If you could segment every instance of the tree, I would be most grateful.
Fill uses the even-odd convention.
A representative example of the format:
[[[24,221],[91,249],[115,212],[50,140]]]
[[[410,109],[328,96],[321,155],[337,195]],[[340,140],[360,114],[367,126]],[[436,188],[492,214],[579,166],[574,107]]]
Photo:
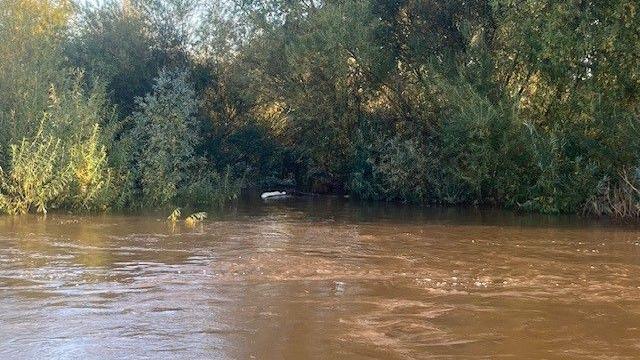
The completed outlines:
[[[130,117],[134,125],[131,136],[135,145],[135,155],[133,159],[135,163],[135,170],[142,193],[143,202],[149,206],[156,206],[166,204],[173,200],[181,187],[188,183],[189,178],[188,171],[194,163],[195,159],[194,149],[198,141],[198,128],[195,116],[197,109],[197,103],[194,90],[187,80],[188,74],[184,71],[174,71],[162,70],[155,81],[152,92],[144,97],[137,100],[138,110]]]

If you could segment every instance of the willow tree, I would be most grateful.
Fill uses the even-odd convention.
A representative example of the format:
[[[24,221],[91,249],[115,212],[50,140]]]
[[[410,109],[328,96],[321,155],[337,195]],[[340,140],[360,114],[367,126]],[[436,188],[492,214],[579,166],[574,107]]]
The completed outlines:
[[[8,144],[25,136],[34,135],[42,113],[46,109],[49,89],[52,84],[58,85],[67,75],[62,65],[64,60],[60,46],[67,28],[68,19],[71,13],[71,5],[69,1],[11,0],[0,0],[0,39],[0,91],[3,95],[0,99],[0,145],[4,152]]]
[[[142,200],[147,206],[156,206],[169,203],[174,200],[180,189],[188,184],[190,177],[188,170],[194,165],[195,157],[194,149],[197,144],[198,136],[197,122],[194,116],[197,110],[197,104],[194,90],[188,81],[186,72],[168,71],[162,71],[155,81],[152,92],[137,100],[138,109],[132,116],[133,128],[131,134],[134,150],[132,160],[138,184],[141,188]]]

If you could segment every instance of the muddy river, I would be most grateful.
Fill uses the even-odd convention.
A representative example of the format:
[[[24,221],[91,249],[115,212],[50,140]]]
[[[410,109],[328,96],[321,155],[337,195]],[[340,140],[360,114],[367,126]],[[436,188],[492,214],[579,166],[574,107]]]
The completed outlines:
[[[244,203],[210,217],[197,226],[169,225],[164,212],[135,216],[70,216],[0,218],[0,359],[376,359],[572,359],[640,359],[640,227],[569,217],[548,217],[484,210],[428,209],[396,205],[359,204],[336,199]]]

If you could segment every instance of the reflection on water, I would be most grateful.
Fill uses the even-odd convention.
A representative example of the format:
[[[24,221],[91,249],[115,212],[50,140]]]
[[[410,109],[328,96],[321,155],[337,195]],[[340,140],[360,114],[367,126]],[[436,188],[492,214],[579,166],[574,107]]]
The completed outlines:
[[[165,215],[84,217],[66,216],[0,218],[0,358],[121,358],[125,353],[134,358],[308,359],[521,358],[637,358],[640,349],[640,231],[635,227],[590,222],[583,219],[516,215],[494,211],[426,209],[388,205],[361,205],[339,200],[318,200],[245,204],[212,218],[195,228],[171,227],[163,221]]]

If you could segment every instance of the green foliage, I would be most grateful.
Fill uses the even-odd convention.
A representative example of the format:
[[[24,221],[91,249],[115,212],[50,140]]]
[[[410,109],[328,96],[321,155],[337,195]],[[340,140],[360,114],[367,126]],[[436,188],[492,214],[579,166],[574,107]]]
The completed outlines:
[[[126,116],[136,108],[136,98],[144,96],[152,90],[153,82],[161,68],[183,66],[187,64],[186,51],[186,29],[190,28],[186,22],[190,20],[188,15],[193,12],[191,1],[185,0],[157,1],[140,1],[132,0],[128,9],[122,9],[120,1],[108,1],[96,6],[82,6],[76,22],[76,31],[72,33],[64,47],[65,53],[72,65],[86,70],[88,77],[97,77],[106,83],[109,96],[112,102],[118,106],[121,115]]]
[[[588,214],[600,216],[609,216],[621,218],[640,218],[640,174],[637,167],[635,173],[625,170],[621,171],[619,175],[622,180],[619,184],[615,184],[607,177],[603,178],[598,185],[597,189],[597,193],[588,199],[583,208],[583,212]]]
[[[100,127],[96,123],[89,138],[82,142],[72,145],[69,151],[69,160],[72,173],[72,178],[68,195],[68,200],[70,207],[79,210],[105,210],[109,207],[113,196],[114,186],[111,174],[111,170],[108,166],[106,148],[100,141]]]
[[[180,188],[187,184],[190,177],[188,171],[194,164],[195,159],[194,148],[198,140],[197,136],[198,132],[196,120],[194,116],[197,110],[197,104],[194,91],[187,81],[187,74],[183,72],[162,71],[154,84],[152,93],[138,100],[139,110],[133,114],[131,120],[134,125],[131,135],[135,142],[135,170],[141,189],[143,203],[148,206],[157,206],[169,203],[174,200]]]
[[[638,58],[618,49],[638,43],[637,3],[621,0],[614,4],[600,3],[536,1],[473,1],[463,6],[452,2],[415,0],[400,2],[377,1],[312,3],[276,1],[272,2],[251,1],[240,4],[255,34],[242,54],[252,62],[237,64],[258,77],[258,84],[249,87],[247,100],[260,104],[258,120],[271,124],[273,135],[292,152],[295,162],[291,165],[300,185],[313,188],[316,182],[339,182],[332,190],[345,189],[360,198],[456,204],[487,204],[507,206],[523,210],[557,213],[578,211],[599,192],[604,178],[615,188],[628,188],[619,172],[638,163]]]
[[[444,120],[441,128],[442,146],[442,163],[448,170],[445,182],[458,185],[458,195],[454,202],[497,202],[504,201],[509,181],[508,177],[513,169],[514,142],[518,140],[517,124],[510,107],[493,103],[467,83],[462,85],[449,87],[452,107],[450,116]]]
[[[41,130],[31,139],[24,139],[18,144],[10,146],[10,171],[0,170],[0,209],[9,214],[23,214],[33,210],[42,213],[46,213],[49,206],[54,205],[63,196],[72,176],[61,141],[51,136],[44,135]]]
[[[52,85],[59,86],[66,79],[67,71],[61,68],[64,60],[60,50],[60,44],[66,29],[66,23],[70,13],[70,4],[66,1],[14,0],[0,0],[0,78],[0,143],[2,148],[0,154],[5,154],[0,161],[0,166],[7,166],[9,158],[7,152],[9,143],[19,142],[23,137],[33,136],[37,130],[48,101],[48,91]]]
[[[197,212],[190,215],[185,218],[184,223],[188,226],[194,226],[198,223],[206,219],[209,215],[205,212]],[[167,218],[168,221],[174,225],[179,221],[182,215],[182,210],[179,208],[175,208],[172,212]]]
[[[597,183],[597,166],[593,161],[589,161],[579,156],[575,157],[568,157],[566,141],[554,134],[548,135],[540,134],[532,125],[528,124],[531,142],[532,156],[537,172],[537,177],[528,192],[528,201],[518,205],[526,210],[532,210],[550,213],[568,212],[576,211],[595,190]]]
[[[353,164],[353,170],[348,186],[348,190],[357,197],[367,199],[399,200],[405,202],[420,202],[429,200],[431,188],[429,182],[432,169],[429,163],[429,159],[424,155],[425,151],[416,140],[406,140],[396,137],[384,141],[378,141],[369,146],[362,142],[358,152],[360,157],[364,156],[358,164]]]
[[[124,9],[118,1],[72,8],[66,1],[0,0],[0,125],[1,209],[6,212],[44,211],[57,207],[79,211],[165,206],[219,206],[235,199],[244,184],[286,184],[308,191],[336,193],[347,192],[359,198],[422,203],[491,205],[551,213],[583,212],[615,216],[640,216],[637,169],[640,151],[640,57],[640,12],[636,1],[626,0],[584,2],[475,0],[463,3],[435,0],[386,1],[382,0],[315,1],[249,0],[201,4],[198,0],[131,0]],[[35,179],[31,169],[44,173],[43,179]]]
[[[197,120],[198,102],[193,88],[188,79],[186,71],[173,71],[163,70],[155,81],[152,92],[143,98],[138,98],[138,109],[129,120],[133,125],[132,130],[119,141],[119,150],[115,151],[116,161],[129,183],[124,187],[129,189],[121,195],[121,204],[135,204],[140,202],[142,206],[155,207],[173,203],[196,206],[220,206],[236,198],[240,190],[241,183],[232,177],[230,166],[222,175],[210,168],[205,160],[197,155],[196,149],[199,145],[200,128]]]
[[[230,167],[227,167],[223,173],[214,172],[210,172],[198,175],[180,190],[177,202],[184,205],[189,205],[197,207],[219,207],[229,202],[237,199],[243,184],[243,180],[234,177]]]
[[[2,186],[0,190],[3,212],[15,214],[35,211],[44,213],[50,208],[65,207],[81,210],[105,209],[108,203],[106,194],[110,187],[105,151],[99,125],[107,118],[109,113],[104,91],[100,86],[87,86],[82,72],[65,69],[62,46],[67,30],[67,22],[71,14],[71,6],[67,1],[49,2],[22,0],[5,0],[0,3],[0,32],[4,40],[0,47],[0,89],[5,94],[0,101],[0,164],[2,168]]]
[[[102,143],[99,123],[104,115],[104,93],[100,87],[93,88],[88,94],[79,87],[82,78],[79,74],[72,83],[59,91],[53,87],[49,90],[48,111],[44,113],[34,134],[28,134],[17,143],[10,145],[9,161],[2,175],[3,186],[0,192],[4,204],[3,209],[9,213],[23,213],[31,211],[46,212],[49,207],[64,207],[82,211],[104,209],[108,207],[111,188],[110,171],[107,166],[105,147]]]

